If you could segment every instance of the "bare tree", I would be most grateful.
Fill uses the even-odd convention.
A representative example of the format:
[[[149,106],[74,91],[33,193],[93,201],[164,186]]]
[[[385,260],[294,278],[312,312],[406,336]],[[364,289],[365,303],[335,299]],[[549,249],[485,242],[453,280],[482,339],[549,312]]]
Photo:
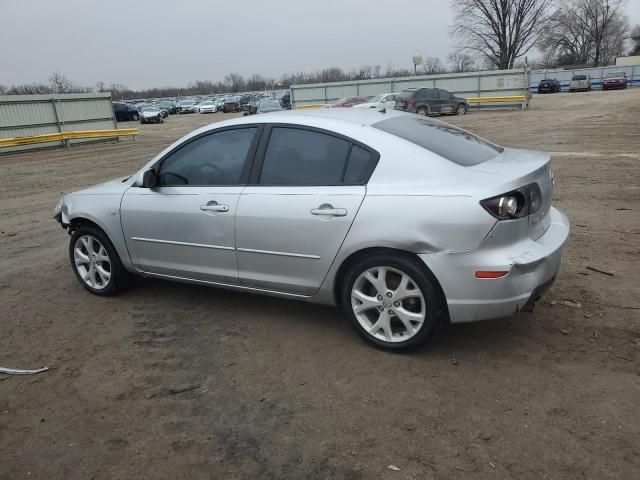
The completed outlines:
[[[632,46],[629,55],[640,55],[640,25],[636,25],[633,29],[630,35],[630,40],[631,38]]]
[[[470,71],[474,69],[474,61],[471,55],[465,52],[461,51],[454,51],[448,55],[448,59],[451,71],[457,73]]]
[[[430,74],[435,74],[444,72],[446,69],[442,62],[439,58],[435,57],[428,57],[428,56],[424,58],[423,64],[425,69],[425,73]]]
[[[239,92],[243,88],[244,84],[244,78],[238,73],[231,73],[226,75],[224,79],[229,86],[232,92]]]
[[[59,72],[55,72],[50,75],[49,80],[51,84],[54,93],[67,93],[71,91],[73,86],[72,82],[68,78]]]
[[[489,60],[499,69],[513,68],[515,60],[527,54],[541,36],[553,14],[556,0],[451,0],[451,4],[455,12],[454,22],[452,30],[458,39],[462,48],[478,52]]]
[[[589,65],[598,66],[610,63],[614,57],[623,53],[625,40],[628,30],[628,22],[621,9],[626,0],[572,0],[561,7],[550,23],[549,27],[540,42],[540,46],[545,55],[556,56],[559,65]]]

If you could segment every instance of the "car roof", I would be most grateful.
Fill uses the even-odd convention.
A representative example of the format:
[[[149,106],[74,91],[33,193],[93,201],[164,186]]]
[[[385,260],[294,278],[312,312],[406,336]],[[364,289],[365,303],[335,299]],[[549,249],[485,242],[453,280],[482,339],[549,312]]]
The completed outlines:
[[[260,120],[264,122],[303,123],[307,120],[336,121],[348,122],[364,126],[368,126],[391,117],[396,116],[411,115],[406,113],[401,112],[390,109],[386,109],[384,113],[377,109],[353,109],[331,108],[316,108],[312,109],[292,110],[287,111],[272,113],[261,116]]]

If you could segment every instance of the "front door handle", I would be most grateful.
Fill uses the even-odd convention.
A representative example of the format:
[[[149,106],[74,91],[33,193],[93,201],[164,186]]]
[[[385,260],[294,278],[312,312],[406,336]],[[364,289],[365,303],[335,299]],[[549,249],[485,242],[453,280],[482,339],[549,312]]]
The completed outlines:
[[[310,209],[310,213],[314,215],[321,216],[343,217],[347,215],[347,210],[343,208],[333,208],[333,206],[329,204],[324,204],[319,207],[311,210]]]
[[[228,212],[229,210],[229,206],[224,204],[219,204],[215,201],[211,201],[206,204],[207,205],[202,205],[200,206],[200,210],[207,212]]]

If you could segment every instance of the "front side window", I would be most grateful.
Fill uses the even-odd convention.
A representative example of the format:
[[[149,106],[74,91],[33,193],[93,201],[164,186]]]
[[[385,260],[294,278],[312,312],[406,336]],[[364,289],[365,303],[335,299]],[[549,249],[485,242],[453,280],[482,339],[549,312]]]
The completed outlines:
[[[268,185],[309,186],[314,185],[338,185],[343,183],[347,161],[347,156],[351,146],[350,142],[319,132],[294,128],[274,127],[271,132],[269,143],[265,155],[259,184]]]
[[[163,162],[159,170],[160,186],[214,186],[237,185],[241,182],[242,172],[252,143],[257,131],[255,127],[250,128],[232,129],[210,134],[193,141],[171,154]]]

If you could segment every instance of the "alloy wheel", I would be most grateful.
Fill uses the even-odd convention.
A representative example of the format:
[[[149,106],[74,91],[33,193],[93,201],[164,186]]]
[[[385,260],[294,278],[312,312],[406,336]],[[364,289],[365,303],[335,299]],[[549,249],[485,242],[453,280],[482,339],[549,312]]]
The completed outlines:
[[[73,251],[75,266],[80,276],[84,283],[93,289],[97,290],[101,290],[107,287],[111,279],[111,262],[107,251],[100,241],[96,238],[90,235],[83,235],[76,240]]]
[[[395,268],[383,266],[378,266],[368,269],[358,276],[352,287],[351,296],[351,306],[358,322],[368,334],[379,340],[387,342],[402,342],[408,340],[419,332],[425,322],[426,308],[424,297],[418,285],[409,275]]]

